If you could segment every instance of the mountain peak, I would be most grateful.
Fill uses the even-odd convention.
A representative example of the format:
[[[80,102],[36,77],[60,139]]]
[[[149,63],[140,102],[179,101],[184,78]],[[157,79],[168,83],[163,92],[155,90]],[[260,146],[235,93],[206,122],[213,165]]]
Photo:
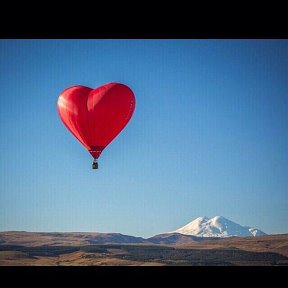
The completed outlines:
[[[194,221],[200,222],[207,221],[209,218],[205,216],[199,216],[201,217],[197,217]]]
[[[222,216],[213,216],[215,217],[211,218],[211,220],[214,219],[215,221],[222,220],[226,220],[226,218]]]
[[[209,219],[209,218],[205,216],[203,217],[199,217],[182,227],[172,232],[183,234],[186,235],[191,235],[203,237],[225,237],[238,236],[242,237],[251,236],[256,236],[265,235],[265,233],[258,229],[249,227],[245,227],[238,224],[222,216],[215,216]]]

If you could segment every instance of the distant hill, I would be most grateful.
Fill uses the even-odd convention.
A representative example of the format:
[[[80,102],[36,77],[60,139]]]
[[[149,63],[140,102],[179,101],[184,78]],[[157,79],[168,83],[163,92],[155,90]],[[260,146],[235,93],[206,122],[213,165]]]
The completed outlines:
[[[159,234],[147,239],[150,243],[159,244],[165,244],[169,245],[180,244],[187,244],[195,242],[199,242],[204,239],[203,238],[195,236],[189,235],[185,235],[178,233],[167,233],[163,234]]]
[[[98,235],[92,236],[91,236],[86,240],[91,244],[96,244],[115,243],[143,243],[147,242],[141,237],[137,237],[126,235],[125,235],[118,233],[98,233]]]
[[[87,232],[52,232],[48,233],[38,232],[18,232],[0,232],[0,244],[19,245],[26,245],[30,246],[39,245],[82,245],[93,244],[134,243],[143,243],[147,242],[144,238],[125,235],[118,233],[109,233]]]

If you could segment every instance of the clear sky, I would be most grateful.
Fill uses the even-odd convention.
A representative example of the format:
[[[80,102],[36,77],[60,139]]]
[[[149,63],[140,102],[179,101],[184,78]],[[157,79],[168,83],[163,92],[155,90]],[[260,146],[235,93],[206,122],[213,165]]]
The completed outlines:
[[[146,237],[176,229],[198,217],[221,215],[242,225],[254,226],[268,233],[288,233],[288,40],[0,40],[0,79],[1,95],[0,118],[0,147],[1,151],[0,174],[0,230],[51,231],[86,231],[113,232]],[[92,157],[63,125],[57,113],[57,98],[64,89],[77,84],[92,87],[96,87],[109,82],[119,82],[128,85],[135,93],[136,107],[133,117],[121,134],[104,150],[99,160],[99,170],[91,170]]]

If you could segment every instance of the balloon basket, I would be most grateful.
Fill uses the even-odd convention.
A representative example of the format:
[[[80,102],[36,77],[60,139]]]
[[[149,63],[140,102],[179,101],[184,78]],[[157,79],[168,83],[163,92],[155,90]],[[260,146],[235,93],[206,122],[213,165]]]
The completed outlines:
[[[92,164],[92,169],[98,169],[98,163],[96,159],[95,158]]]

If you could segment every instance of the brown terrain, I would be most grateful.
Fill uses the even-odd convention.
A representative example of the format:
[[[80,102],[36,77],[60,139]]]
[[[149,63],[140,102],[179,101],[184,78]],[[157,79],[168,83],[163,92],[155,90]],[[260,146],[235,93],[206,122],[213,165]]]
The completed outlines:
[[[114,233],[45,233],[23,232],[0,232],[0,266],[21,266],[25,265],[42,266],[83,266],[94,265],[119,266],[161,266],[165,265],[182,266],[229,266],[234,265],[247,266],[288,266],[288,234],[270,235],[254,237],[203,238],[175,233],[157,235],[147,239]]]

